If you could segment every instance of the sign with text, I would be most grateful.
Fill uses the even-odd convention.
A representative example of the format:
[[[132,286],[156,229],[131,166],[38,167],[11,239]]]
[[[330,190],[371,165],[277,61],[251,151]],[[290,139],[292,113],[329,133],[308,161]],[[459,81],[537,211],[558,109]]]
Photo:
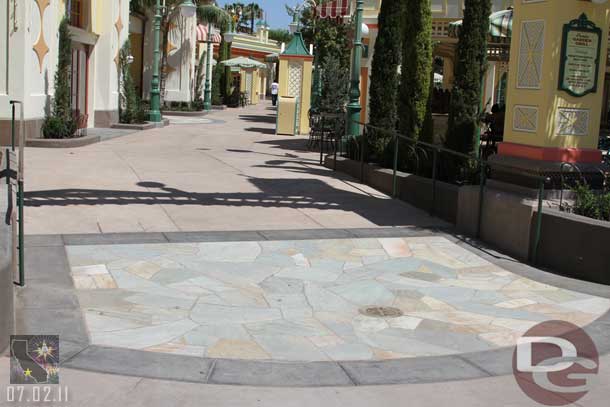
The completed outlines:
[[[597,91],[602,34],[601,29],[592,22],[588,20],[584,13],[577,19],[573,20],[564,26],[561,56],[561,62],[559,80],[559,89],[565,91],[573,96],[580,97]]]

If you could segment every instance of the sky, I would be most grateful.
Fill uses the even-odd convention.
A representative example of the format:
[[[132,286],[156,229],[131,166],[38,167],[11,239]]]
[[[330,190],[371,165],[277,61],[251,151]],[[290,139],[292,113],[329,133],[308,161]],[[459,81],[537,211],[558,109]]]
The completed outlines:
[[[285,4],[292,6],[296,5],[296,0],[259,0],[255,2],[264,9],[267,15],[267,21],[272,28],[279,28],[288,29],[288,25],[291,21],[291,19],[286,12],[285,8]],[[223,6],[228,3],[232,3],[235,1],[227,0],[218,0],[218,5]],[[241,3],[248,4],[248,0],[242,0]]]

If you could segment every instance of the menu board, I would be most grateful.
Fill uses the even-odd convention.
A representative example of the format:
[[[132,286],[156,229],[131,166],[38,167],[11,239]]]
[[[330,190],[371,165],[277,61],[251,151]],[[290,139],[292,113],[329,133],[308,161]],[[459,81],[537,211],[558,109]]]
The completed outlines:
[[[599,64],[601,41],[601,30],[588,20],[584,14],[578,19],[572,21],[564,26],[562,48],[562,54],[560,72],[559,89],[567,92],[573,96],[580,97],[597,91],[597,86],[599,70]]]

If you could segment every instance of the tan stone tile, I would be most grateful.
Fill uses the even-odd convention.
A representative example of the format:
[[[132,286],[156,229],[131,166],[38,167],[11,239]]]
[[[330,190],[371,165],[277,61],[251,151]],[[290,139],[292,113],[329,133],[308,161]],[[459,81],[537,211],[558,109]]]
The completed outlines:
[[[506,331],[502,332],[490,332],[477,335],[482,339],[494,345],[501,347],[515,346],[518,339],[522,336],[524,332],[514,331]]]
[[[422,297],[420,301],[424,304],[428,306],[431,310],[436,311],[454,311],[455,309],[454,307],[444,302],[433,297],[425,296],[426,297]]]
[[[165,353],[202,357],[204,355],[205,349],[204,347],[189,345],[183,343],[175,342],[168,343],[152,346],[145,349],[144,350],[152,352]]]
[[[157,273],[162,269],[159,265],[150,262],[144,261],[137,261],[127,268],[127,271],[133,274],[145,279],[149,279],[153,277]]]
[[[270,355],[265,352],[255,341],[249,341],[229,339],[221,339],[206,351],[206,356],[211,357],[237,359],[269,359]]]
[[[107,275],[96,275],[92,276],[95,283],[95,286],[99,289],[113,289],[118,288],[116,283],[112,276],[109,274],[105,274]]]
[[[407,354],[394,352],[386,350],[376,348],[372,348],[375,359],[380,360],[388,360],[415,357],[416,355]]]
[[[519,298],[521,299],[517,299],[505,301],[495,304],[496,307],[504,308],[509,309],[513,309],[517,308],[531,305],[536,304],[536,302],[530,299],[526,298]]]
[[[94,279],[90,276],[86,276],[74,275],[73,277],[74,285],[77,290],[91,290],[96,289],[96,285]]]
[[[350,256],[364,257],[369,256],[385,256],[387,255],[384,249],[371,249],[355,248],[357,249],[352,249],[349,253]]]
[[[576,311],[571,312],[553,313],[548,313],[549,319],[558,320],[570,322],[581,327],[589,324],[598,318],[598,316],[592,314]]]
[[[559,290],[558,288],[531,280],[524,278],[519,278],[504,287],[502,291],[521,290],[544,291],[555,291]]]
[[[400,238],[380,238],[379,241],[384,249],[390,257],[396,258],[411,257],[412,253],[408,245],[405,241]]]
[[[432,310],[428,305],[417,299],[410,298],[397,296],[392,306],[399,308],[405,314],[413,312],[424,312]]]

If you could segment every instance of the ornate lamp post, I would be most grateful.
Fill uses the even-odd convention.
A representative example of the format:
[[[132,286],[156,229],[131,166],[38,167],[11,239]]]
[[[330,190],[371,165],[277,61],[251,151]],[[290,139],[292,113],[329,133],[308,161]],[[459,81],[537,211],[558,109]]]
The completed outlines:
[[[346,132],[348,136],[358,137],[359,133],[359,126],[358,122],[361,109],[360,100],[360,68],[362,53],[362,30],[363,8],[363,0],[356,0],[355,28],[354,47],[352,55],[352,66],[349,96],[349,102],[347,106],[347,121]]]
[[[161,122],[162,118],[160,110],[160,82],[159,71],[160,49],[160,37],[162,14],[166,9],[164,1],[162,6],[161,4],[161,0],[156,0],[156,9],[154,19],[153,66],[153,75],[151,85],[150,98],[151,102],[150,105],[149,120],[156,123]],[[189,18],[194,16],[196,12],[196,6],[192,0],[183,0],[179,7],[182,17]]]
[[[213,57],[213,53],[212,38],[211,40],[212,34],[212,27],[210,23],[208,23],[208,35],[206,43],[207,43],[207,49],[206,72],[206,77],[204,93],[204,110],[210,111],[212,107],[211,94],[211,61]]]

